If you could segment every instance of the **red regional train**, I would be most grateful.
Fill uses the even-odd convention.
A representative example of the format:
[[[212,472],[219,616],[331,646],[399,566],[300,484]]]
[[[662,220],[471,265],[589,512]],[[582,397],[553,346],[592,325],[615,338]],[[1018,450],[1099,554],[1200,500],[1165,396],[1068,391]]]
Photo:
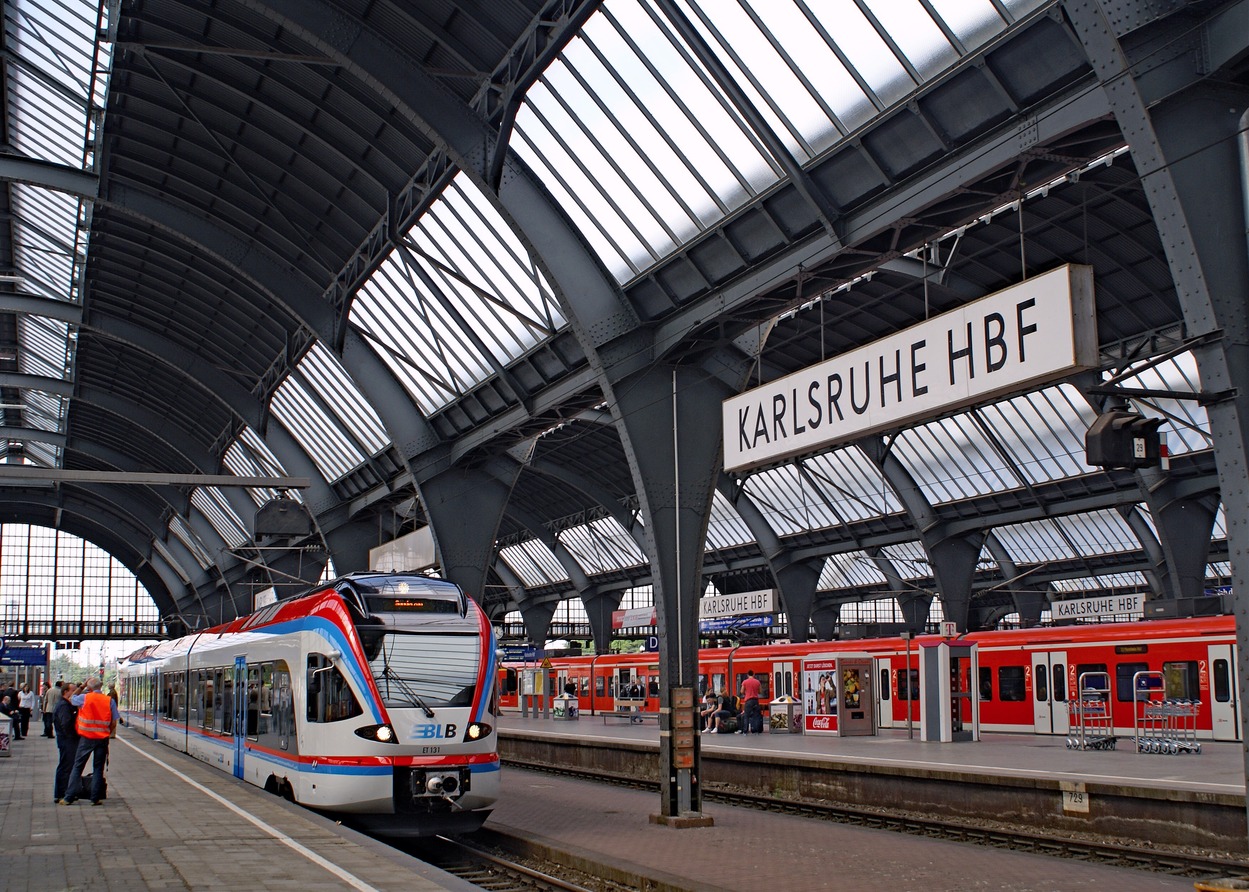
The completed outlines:
[[[975,678],[970,660],[958,662],[959,689],[977,694],[960,702],[958,721],[969,723],[976,708],[981,731],[1066,735],[1072,734],[1070,705],[1078,696],[1082,680],[1099,678],[1114,734],[1133,734],[1139,697],[1133,682],[1138,673],[1160,674],[1158,694],[1195,705],[1195,735],[1206,740],[1240,739],[1234,619],[1229,616],[1061,626],[969,633],[957,639],[958,644],[976,644]],[[861,669],[851,684],[856,704],[869,703],[874,711],[872,730],[919,725],[920,649],[944,640],[932,634],[908,641],[897,637],[701,649],[699,660],[699,696],[707,691],[740,693],[745,674],[752,669],[763,684],[761,705],[784,695],[797,699],[796,709],[808,717],[835,710],[835,698],[849,692],[836,685],[811,668],[830,665],[828,658],[854,655]],[[659,707],[659,667],[654,653],[550,657],[556,692],[575,691],[581,714],[617,712],[630,691],[641,692],[640,711],[655,713]],[[518,709],[517,678],[523,667],[511,663],[500,668],[499,690],[504,710]]]
[[[482,825],[499,795],[499,760],[493,713],[496,651],[493,630],[480,608],[453,583],[412,574],[353,573],[219,627],[135,651],[119,666],[121,710],[129,727],[249,782],[311,808],[349,818],[355,824],[387,835],[414,836],[473,831]]]

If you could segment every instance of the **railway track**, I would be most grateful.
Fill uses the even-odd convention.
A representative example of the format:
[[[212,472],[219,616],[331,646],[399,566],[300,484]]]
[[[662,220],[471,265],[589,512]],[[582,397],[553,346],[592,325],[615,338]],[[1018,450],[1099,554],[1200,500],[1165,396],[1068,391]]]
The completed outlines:
[[[496,892],[602,892],[606,890],[623,888],[572,871],[554,863],[535,864],[535,859],[528,857],[524,859],[456,838],[439,836],[429,840],[416,841],[402,847],[408,854],[480,888]]]
[[[703,800],[876,829],[881,829],[938,839],[958,841],[1168,874],[1194,879],[1249,872],[1249,858],[1239,858],[1222,853],[1150,848],[1092,836],[1048,834],[1029,829],[972,820],[957,821],[913,813],[860,808],[819,801],[778,798],[734,790],[713,790],[703,786]],[[659,782],[583,769],[572,769],[505,758],[507,766],[595,782],[658,791]]]

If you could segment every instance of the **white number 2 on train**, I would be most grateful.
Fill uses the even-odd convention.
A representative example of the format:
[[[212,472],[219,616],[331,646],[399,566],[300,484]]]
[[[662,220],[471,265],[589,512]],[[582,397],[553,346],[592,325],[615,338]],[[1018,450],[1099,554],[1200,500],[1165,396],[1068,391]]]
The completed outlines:
[[[456,736],[457,726],[454,724],[441,725],[443,724],[424,724],[414,726],[413,731],[413,739],[452,739]]]

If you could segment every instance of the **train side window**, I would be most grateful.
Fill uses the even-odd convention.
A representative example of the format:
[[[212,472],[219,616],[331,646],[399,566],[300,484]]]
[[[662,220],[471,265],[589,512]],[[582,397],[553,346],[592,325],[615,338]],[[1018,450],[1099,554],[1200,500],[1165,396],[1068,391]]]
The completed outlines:
[[[1142,662],[1124,662],[1116,665],[1115,670],[1116,698],[1119,702],[1134,702],[1133,678],[1136,673],[1149,670],[1149,664]]]
[[[1230,670],[1229,662],[1224,659],[1217,659],[1213,661],[1212,674],[1213,694],[1216,702],[1226,703],[1230,701],[1231,697]]]
[[[607,696],[607,676],[599,675],[594,677],[594,682],[595,698],[603,698]]]
[[[880,697],[882,701],[886,701],[890,699],[891,695],[891,687],[889,681],[889,670],[883,667],[880,672],[880,683],[878,689],[880,693]]]
[[[1056,663],[1052,668],[1052,684],[1053,698],[1055,702],[1065,702],[1067,698],[1067,687],[1065,666],[1061,663]]]
[[[1024,702],[1026,698],[1026,671],[1024,666],[1000,666],[998,670],[998,691],[999,699],[1003,702]]]
[[[1049,702],[1049,692],[1048,675],[1044,670],[1036,672],[1034,679],[1034,697],[1037,702]]]
[[[979,701],[986,702],[992,701],[993,697],[992,676],[992,671],[990,667],[979,667]]]
[[[310,654],[308,660],[308,690],[307,719],[312,722],[330,722],[339,721],[361,715],[363,710],[342,673],[335,667],[326,655]]]
[[[1200,699],[1198,665],[1196,661],[1177,661],[1175,662],[1164,662],[1162,668],[1165,686],[1165,696],[1174,699]]]
[[[918,699],[918,669],[900,669],[895,672],[898,700],[913,700]]]

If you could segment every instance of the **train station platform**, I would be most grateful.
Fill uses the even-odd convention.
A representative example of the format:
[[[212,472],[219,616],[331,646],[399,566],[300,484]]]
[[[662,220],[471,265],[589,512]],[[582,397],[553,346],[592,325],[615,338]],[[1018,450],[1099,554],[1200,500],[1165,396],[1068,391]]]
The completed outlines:
[[[16,892],[183,890],[298,890],[302,892],[337,892],[343,890],[394,892],[470,891],[478,888],[332,821],[263,791],[123,728],[110,746],[108,798],[97,808],[84,799],[68,807],[52,801],[57,751],[56,741],[36,735],[12,743],[11,757],[0,759],[0,889]]]
[[[1204,742],[1200,753],[1163,754],[1137,753],[1132,738],[1121,739],[1114,750],[1068,749],[1064,737],[1015,734],[984,734],[978,742],[926,743],[901,728],[863,737],[836,737],[796,734],[702,735],[702,778],[705,789],[723,788],[951,817],[992,814],[1017,825],[1043,825],[1076,833],[1090,833],[1243,854],[1247,847],[1244,750],[1239,742]],[[510,763],[585,768],[623,776],[657,777],[659,745],[658,723],[630,724],[583,714],[577,722],[508,715],[500,723],[500,753]]]

